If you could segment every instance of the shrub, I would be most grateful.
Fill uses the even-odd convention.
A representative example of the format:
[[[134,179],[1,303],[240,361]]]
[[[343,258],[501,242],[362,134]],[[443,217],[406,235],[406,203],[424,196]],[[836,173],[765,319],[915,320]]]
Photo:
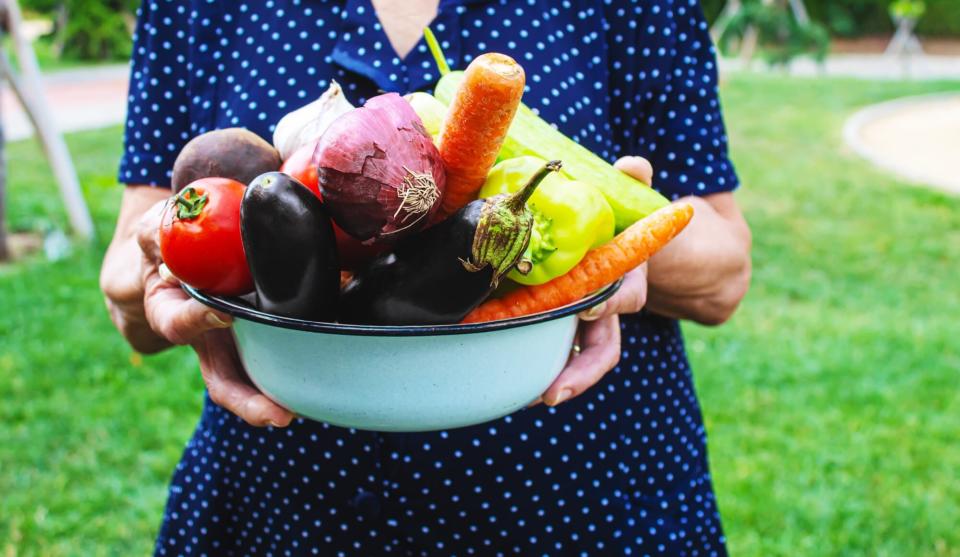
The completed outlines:
[[[58,25],[54,31],[55,41],[62,49],[61,55],[66,58],[90,60],[122,59],[129,56],[132,46],[132,25],[135,11],[140,2],[136,0],[22,0],[23,9],[51,16]],[[61,9],[66,17],[62,20],[57,16],[61,15]],[[64,23],[61,29],[59,23]]]
[[[125,10],[127,2],[96,0],[68,0],[67,5],[67,23],[63,31],[63,56],[87,60],[121,59],[129,57],[132,48],[131,31],[129,24],[130,14]]]
[[[940,36],[960,36],[960,3],[956,0],[926,0],[926,11],[918,26],[918,32],[923,35]]]
[[[893,25],[888,12],[888,0],[803,0],[812,19],[824,25],[831,35],[848,37],[875,34],[888,34],[893,32]],[[960,0],[925,0],[926,11],[918,26],[918,34],[930,36],[960,36]],[[701,0],[705,13],[710,21],[714,22],[727,0]]]
[[[821,62],[826,57],[829,41],[828,34],[822,26],[814,22],[801,24],[792,16],[788,9],[774,5],[769,6],[758,3],[748,3],[738,12],[731,16],[719,41],[722,50],[727,51],[731,42],[742,40],[747,29],[752,27],[756,29],[760,54],[771,64],[785,64],[795,57],[802,55],[810,55]]]

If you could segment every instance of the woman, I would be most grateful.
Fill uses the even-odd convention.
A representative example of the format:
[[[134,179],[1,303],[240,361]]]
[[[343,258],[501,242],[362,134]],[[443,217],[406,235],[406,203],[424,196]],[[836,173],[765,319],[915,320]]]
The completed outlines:
[[[731,315],[748,287],[750,234],[731,193],[739,183],[727,156],[726,139],[717,97],[715,58],[697,1],[396,0],[222,2],[149,0],[143,3],[135,46],[121,181],[127,184],[115,236],[103,264],[102,285],[113,320],[134,348],[148,354],[182,343],[196,350],[208,394],[200,422],[174,475],[156,549],[158,554],[382,555],[613,554],[722,555],[726,550],[706,460],[705,434],[676,318],[718,325]],[[529,89],[523,100],[566,133],[633,176],[695,206],[696,216],[685,232],[646,265],[632,271],[616,297],[584,315],[579,334],[580,351],[536,406],[490,424],[444,432],[392,434],[348,430],[300,419],[256,391],[239,364],[229,331],[230,318],[187,298],[157,258],[156,225],[176,153],[189,138],[215,128],[244,126],[267,138],[281,115],[315,98],[336,78],[357,106],[380,90],[405,92],[431,88],[438,76],[420,35],[429,22],[456,68],[486,50],[509,53],[525,66]]]

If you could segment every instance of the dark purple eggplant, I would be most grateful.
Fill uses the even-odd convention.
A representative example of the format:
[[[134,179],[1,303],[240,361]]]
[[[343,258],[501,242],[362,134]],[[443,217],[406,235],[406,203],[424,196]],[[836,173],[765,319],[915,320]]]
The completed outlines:
[[[340,278],[335,236],[332,223],[321,202],[307,187],[288,175],[280,172],[269,172],[256,177],[246,189],[240,208],[242,241],[256,290],[256,306],[262,311],[276,315],[316,321],[335,321],[336,315]]]
[[[533,224],[533,216],[525,203],[539,184],[550,172],[560,170],[560,161],[549,162],[519,191],[511,195],[504,195],[473,201],[440,223],[398,244],[392,252],[379,256],[356,274],[341,293],[340,320],[347,323],[379,325],[430,325],[458,323],[493,292],[504,275],[514,268],[529,272],[530,262],[520,260],[529,243]]]

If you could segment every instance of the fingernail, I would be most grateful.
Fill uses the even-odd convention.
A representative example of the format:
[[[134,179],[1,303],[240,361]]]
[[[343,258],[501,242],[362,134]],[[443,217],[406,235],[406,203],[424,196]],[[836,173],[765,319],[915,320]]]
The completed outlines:
[[[212,326],[218,328],[226,328],[230,327],[230,323],[227,322],[222,319],[216,314],[212,312],[207,312],[205,319]]]
[[[158,273],[163,281],[174,283],[178,281],[169,269],[165,263],[161,263],[158,268]]]
[[[588,321],[592,321],[598,319],[605,311],[607,306],[607,302],[601,302],[601,303],[585,311],[580,313],[579,317],[583,320]]]
[[[562,403],[568,399],[572,396],[572,390],[564,388],[566,389],[561,390],[557,396],[552,402],[548,402],[548,406],[556,406]]]
[[[269,420],[267,423],[268,426],[276,428],[279,428],[284,427],[272,420]]]

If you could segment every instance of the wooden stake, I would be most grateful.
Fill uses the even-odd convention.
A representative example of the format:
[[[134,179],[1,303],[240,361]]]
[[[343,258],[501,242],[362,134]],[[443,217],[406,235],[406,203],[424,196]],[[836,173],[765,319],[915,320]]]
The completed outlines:
[[[2,118],[2,113],[0,113],[0,261],[7,261],[10,257],[7,238],[5,193],[6,189],[6,178],[5,139],[3,131]]]
[[[65,204],[71,226],[75,234],[85,240],[92,240],[95,232],[93,222],[83,197],[78,178],[65,142],[55,125],[42,85],[39,68],[32,47],[22,34],[20,9],[16,0],[0,0],[0,5],[6,9],[8,25],[13,47],[21,72],[15,72],[8,57],[4,55],[0,56],[0,74],[6,77],[28,115],[37,133],[51,166]]]
[[[9,247],[7,238],[5,194],[6,190],[5,140],[3,125],[2,104],[2,100],[0,100],[0,262],[10,259]],[[4,5],[0,3],[0,57],[4,56],[3,45],[4,29],[6,25],[6,10]],[[2,86],[2,80],[0,80],[0,86]]]

